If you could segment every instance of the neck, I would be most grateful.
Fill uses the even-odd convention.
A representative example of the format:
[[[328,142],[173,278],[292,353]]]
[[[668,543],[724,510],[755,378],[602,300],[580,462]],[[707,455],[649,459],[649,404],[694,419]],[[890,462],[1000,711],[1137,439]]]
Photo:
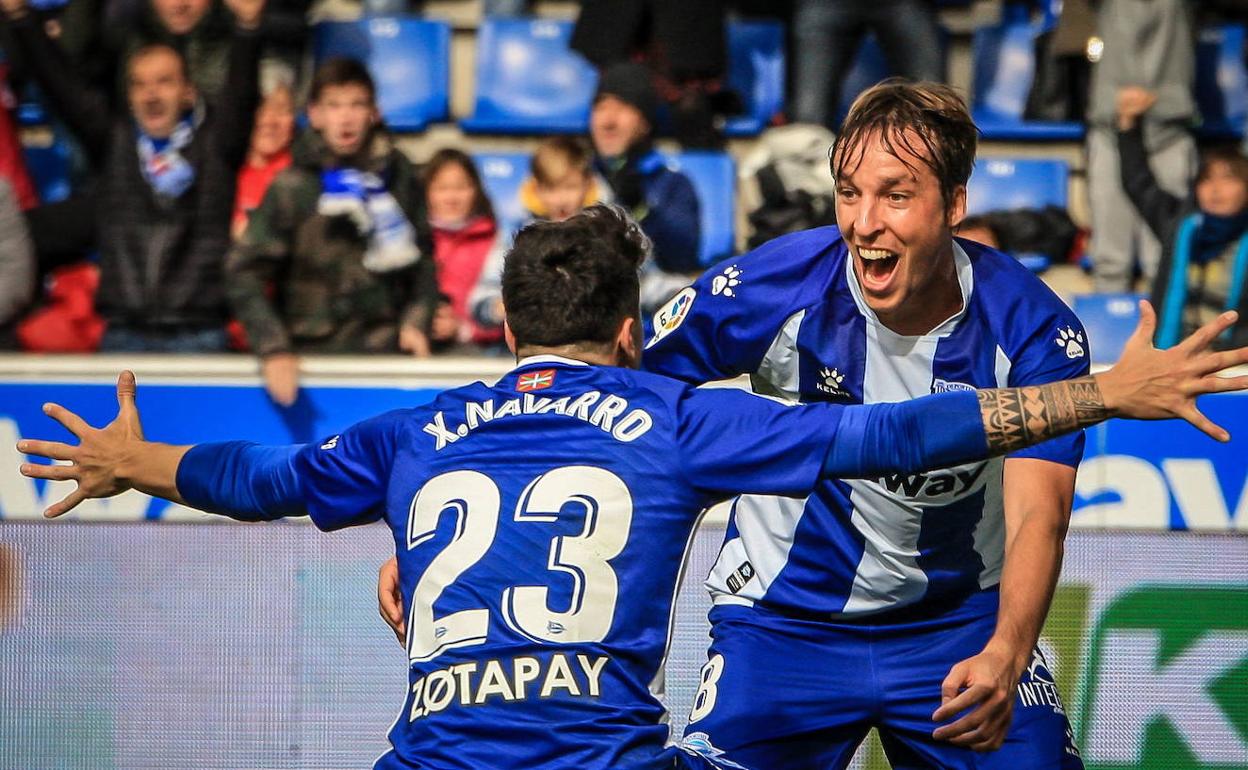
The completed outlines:
[[[877,317],[884,326],[901,336],[919,336],[930,333],[939,325],[960,311],[964,302],[954,257],[952,239],[936,259],[943,265],[925,286],[914,293],[923,300],[905,303],[891,311],[876,312]]]
[[[605,346],[596,345],[591,348],[583,344],[569,344],[558,346],[526,346],[517,348],[516,353],[517,361],[534,356],[550,355],[557,356],[593,365],[614,366],[620,365],[616,351],[608,353]]]

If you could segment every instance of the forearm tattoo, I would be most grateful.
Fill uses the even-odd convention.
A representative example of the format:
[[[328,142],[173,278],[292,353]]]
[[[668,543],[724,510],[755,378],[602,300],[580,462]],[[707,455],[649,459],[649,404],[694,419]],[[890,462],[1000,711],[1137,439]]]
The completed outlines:
[[[1038,386],[977,390],[980,409],[989,448],[995,454],[1010,452],[1101,422],[1111,416],[1097,382],[1091,375],[1080,378]]]

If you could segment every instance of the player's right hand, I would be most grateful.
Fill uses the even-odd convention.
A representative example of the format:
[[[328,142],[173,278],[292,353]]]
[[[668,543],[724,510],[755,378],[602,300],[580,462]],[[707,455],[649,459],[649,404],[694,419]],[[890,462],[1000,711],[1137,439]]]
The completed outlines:
[[[77,481],[78,487],[62,500],[48,507],[44,512],[45,517],[53,518],[64,514],[86,499],[112,496],[132,488],[121,471],[126,461],[145,441],[135,400],[136,384],[134,374],[129,370],[121,372],[117,385],[117,397],[119,408],[116,418],[102,429],[93,428],[78,415],[62,406],[52,403],[45,404],[42,411],[59,422],[79,440],[78,446],[53,441],[25,440],[18,442],[17,449],[22,453],[70,463],[52,465],[29,463],[21,465],[20,473],[31,478]]]
[[[296,355],[289,353],[279,353],[262,358],[261,371],[266,390],[274,402],[284,407],[292,406],[297,399],[299,387],[299,360]]]
[[[1219,335],[1234,324],[1239,316],[1231,310],[1203,326],[1172,349],[1158,350],[1152,344],[1156,323],[1156,314],[1148,302],[1140,301],[1140,320],[1119,361],[1111,369],[1096,376],[1106,405],[1116,416],[1148,420],[1179,418],[1185,420],[1218,441],[1229,442],[1230,434],[1203,415],[1196,405],[1196,398],[1204,394],[1248,390],[1248,376],[1218,377],[1217,372],[1239,365],[1248,364],[1248,347],[1215,353],[1210,348]]]
[[[406,630],[404,612],[400,587],[397,557],[392,557],[380,566],[378,582],[378,591],[379,613],[383,620],[393,631],[400,645],[406,649]]]

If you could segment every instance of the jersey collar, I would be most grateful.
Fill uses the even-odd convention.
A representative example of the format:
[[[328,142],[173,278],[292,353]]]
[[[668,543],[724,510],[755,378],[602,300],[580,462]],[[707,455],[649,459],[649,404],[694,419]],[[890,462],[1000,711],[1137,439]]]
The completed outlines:
[[[935,338],[947,336],[953,332],[961,318],[966,315],[973,289],[973,267],[969,256],[956,240],[952,243],[957,276],[963,300],[959,311],[939,324],[928,333],[909,339]],[[875,313],[866,302],[853,267],[853,258],[846,243],[846,258],[845,262],[846,280],[858,310],[869,322],[887,336],[907,338],[897,334],[881,323]]]
[[[586,362],[551,354],[539,354],[525,357],[519,361],[513,371],[533,365],[548,364],[561,364],[575,366],[587,367],[591,365]]]

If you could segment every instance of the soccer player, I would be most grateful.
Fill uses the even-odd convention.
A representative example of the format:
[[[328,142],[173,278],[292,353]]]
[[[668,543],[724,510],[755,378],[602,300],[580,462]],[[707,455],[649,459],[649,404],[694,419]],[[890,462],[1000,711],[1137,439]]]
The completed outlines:
[[[806,498],[743,495],[733,507],[723,550],[707,582],[714,601],[711,649],[688,730],[749,765],[772,770],[845,767],[869,729],[876,726],[894,768],[1082,768],[1063,707],[1015,695],[1019,681],[1052,679],[1036,646],[1059,572],[1084,437],[1074,433],[997,459],[933,472],[880,474],[863,480],[825,480]],[[1007,255],[951,235],[965,214],[966,188],[976,153],[977,130],[960,97],[945,85],[888,81],[864,92],[851,107],[831,153],[838,224],[775,239],[688,287],[659,312],[644,357],[645,369],[695,383],[749,373],[755,391],[810,403],[879,403],[982,387],[1029,386],[1087,374],[1089,343],[1076,316],[1040,281]]]
[[[1143,417],[1192,415],[1194,393],[1248,388],[1248,377],[1220,380],[1209,373],[1248,358],[1248,351],[1208,354],[1208,345],[1234,318],[1230,313],[1173,351],[1152,351],[1147,331],[1137,335],[1120,365],[1106,374],[1032,389],[953,393],[900,404],[787,406],[734,389],[705,390],[631,368],[639,361],[638,271],[645,254],[644,236],[616,209],[596,207],[565,222],[536,224],[521,232],[505,265],[503,287],[510,341],[519,365],[492,387],[479,382],[442,393],[428,404],[375,417],[315,444],[279,448],[232,442],[177,447],[145,441],[136,406],[133,375],[124,372],[118,383],[119,418],[98,431],[59,405],[45,410],[80,438],[78,446],[25,439],[17,447],[27,454],[70,461],[70,465],[23,464],[27,477],[77,480],[78,488],[46,513],[57,517],[84,499],[135,489],[248,521],[305,514],[326,531],[384,519],[395,539],[407,616],[408,694],[378,768],[465,768],[582,770],[739,767],[728,759],[671,748],[659,698],[673,600],[687,544],[702,508],[735,492],[807,496],[821,475],[868,476],[954,464],[1012,449],[1118,415]]]

